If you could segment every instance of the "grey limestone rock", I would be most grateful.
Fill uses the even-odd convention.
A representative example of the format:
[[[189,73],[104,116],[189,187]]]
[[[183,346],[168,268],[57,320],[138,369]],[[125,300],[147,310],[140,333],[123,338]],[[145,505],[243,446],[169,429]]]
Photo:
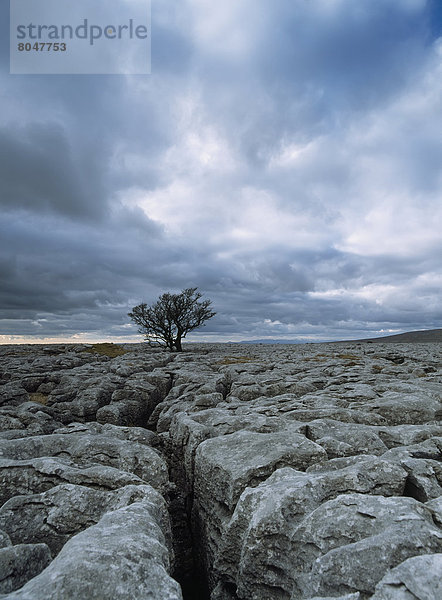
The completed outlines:
[[[390,450],[383,455],[383,458],[390,460],[399,464],[407,471],[408,475],[406,494],[414,497],[423,502],[442,496],[442,437],[431,437],[419,443],[408,446],[397,447]]]
[[[95,417],[99,423],[110,423],[116,425],[145,425],[154,408],[161,398],[161,395],[153,384],[147,381],[145,377],[137,375],[128,379],[121,388],[115,390],[112,394],[110,403],[98,409]]]
[[[429,438],[440,436],[442,436],[442,424],[427,425],[429,424],[412,425],[408,424],[388,427],[382,426],[377,428],[377,433],[381,439],[388,448],[393,448],[399,446],[408,446],[422,442]]]
[[[420,424],[440,420],[442,416],[442,409],[441,402],[430,394],[426,394],[421,392],[417,392],[410,394],[406,394],[394,391],[388,391],[374,401],[368,409],[376,412],[385,418],[389,425],[408,424]]]
[[[47,600],[49,589],[51,600],[144,600],[148,598],[155,600],[182,600],[180,585],[169,576],[170,564],[169,553],[160,523],[166,518],[164,505],[158,497],[150,501],[136,502],[126,507],[105,514],[98,523],[77,534],[66,543],[58,555],[45,570],[31,580],[19,590],[8,595],[8,600]]]
[[[19,460],[0,459],[0,505],[16,495],[28,495],[43,492],[57,485],[64,483],[69,483],[86,486],[91,486],[97,489],[115,489],[130,484],[139,485],[145,483],[142,479],[131,473],[112,467],[101,465],[79,466],[64,458],[41,457],[33,459]]]
[[[442,529],[442,495],[437,498],[429,501],[425,503],[428,508],[433,512],[433,519]]]
[[[99,464],[116,468],[136,475],[145,481],[160,489],[167,489],[168,475],[166,462],[155,451],[144,444],[114,437],[110,434],[83,434],[74,432],[70,434],[55,434],[10,440],[0,440],[0,457],[16,460],[28,460],[33,458],[49,456],[68,458],[74,465],[85,467]]]
[[[129,426],[117,426],[113,424],[101,424],[97,422],[80,423],[75,422],[69,424],[54,431],[54,433],[59,434],[86,433],[107,435],[117,439],[132,441],[152,447],[158,446],[159,442],[159,438],[155,432],[148,430],[143,427]]]
[[[409,557],[428,552],[439,552],[442,548],[442,531],[433,523],[431,511],[412,498],[402,498],[349,494],[338,497],[323,504],[305,518],[291,538],[291,549],[296,567],[291,574],[295,581],[295,588],[305,595],[327,595],[351,591],[372,594],[376,584],[385,572]]]
[[[359,592],[354,592],[356,593],[352,593],[346,594],[342,596],[336,596],[330,597],[332,596],[323,597],[325,596],[312,598],[309,600],[359,600],[360,596]],[[296,596],[294,595],[291,600],[296,600]]]
[[[25,544],[12,545],[0,548],[0,594],[7,594],[18,589],[48,566],[51,560],[51,553],[47,545],[43,543]]]
[[[0,408],[0,438],[10,439],[35,435],[42,435],[51,433],[62,424],[56,418],[55,412],[52,408],[33,401],[26,401],[15,408],[9,407],[5,407]],[[35,396],[31,394],[31,397]]]
[[[265,598],[264,589],[273,588],[275,594],[290,595],[294,583],[292,575],[296,563],[295,556],[291,551],[291,541],[295,531],[305,517],[329,499],[339,497],[344,491],[392,496],[401,494],[405,486],[406,472],[397,466],[377,458],[359,456],[358,460],[333,470],[327,470],[327,463],[317,472],[304,473],[287,467],[277,470],[265,481],[255,488],[247,488],[242,494],[232,517],[225,526],[225,532],[220,541],[215,561],[215,569],[228,582],[237,586],[240,598]]]
[[[375,592],[370,600],[439,600],[442,596],[442,553],[426,554],[419,556],[409,558],[387,573],[376,586]]]
[[[2,548],[13,545],[7,533],[4,531],[0,529],[0,548]]]
[[[20,404],[29,400],[28,392],[26,390],[19,381],[10,381],[0,386],[0,405],[18,406]]]
[[[316,462],[325,462],[326,454],[321,447],[295,431],[289,429],[268,433],[242,431],[204,441],[200,444],[196,453],[195,492],[200,499],[214,499],[226,505],[232,511],[242,492],[246,487],[256,485],[279,467],[290,466],[301,470]]]
[[[7,533],[14,544],[44,542],[50,549],[53,556],[57,554],[68,539],[74,534],[98,522],[104,513],[111,511],[144,499],[150,499],[151,493],[151,486],[127,486],[111,491],[98,490],[83,486],[68,484],[63,484],[54,487],[43,493],[24,496],[16,496],[4,503],[0,510],[0,528]]]
[[[368,425],[351,423],[344,423],[331,419],[322,419],[309,422],[307,435],[326,450],[329,458],[335,458],[341,456],[353,456],[359,454],[371,454],[380,455],[387,451],[387,447],[378,435],[376,428]]]

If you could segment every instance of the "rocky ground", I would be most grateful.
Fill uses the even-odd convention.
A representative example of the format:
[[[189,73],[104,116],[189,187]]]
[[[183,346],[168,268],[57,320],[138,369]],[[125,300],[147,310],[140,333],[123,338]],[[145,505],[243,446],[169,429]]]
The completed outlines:
[[[442,596],[442,344],[353,344],[298,345],[187,345],[185,353],[173,355],[139,345],[127,345],[123,353],[103,346],[0,346],[0,598],[27,600],[136,600],[140,599],[283,600],[338,598],[348,600],[440,600]]]

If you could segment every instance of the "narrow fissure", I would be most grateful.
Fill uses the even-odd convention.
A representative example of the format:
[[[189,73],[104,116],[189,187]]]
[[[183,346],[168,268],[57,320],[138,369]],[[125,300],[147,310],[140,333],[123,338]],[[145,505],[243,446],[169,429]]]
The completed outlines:
[[[180,584],[184,600],[210,600],[210,595],[205,576],[199,566],[198,540],[192,526],[193,491],[191,484],[187,479],[184,464],[184,459],[181,449],[175,449],[167,438],[161,440],[160,450],[169,467],[169,479],[172,485],[172,489],[168,496],[168,506],[171,525],[174,556],[174,568],[170,575]],[[153,407],[149,416],[145,421],[145,427],[155,432],[158,415],[155,415],[155,407]],[[167,394],[159,395],[157,404],[165,400],[174,385],[174,375],[172,372]]]
[[[183,465],[183,457],[177,455],[170,446],[163,448],[165,457],[169,465],[169,477],[174,487],[174,491],[170,494],[169,511],[171,522],[175,560],[175,566],[172,576],[181,586],[184,600],[209,600],[210,596],[205,577],[199,566],[198,549],[198,540],[192,524],[193,493],[188,483]]]

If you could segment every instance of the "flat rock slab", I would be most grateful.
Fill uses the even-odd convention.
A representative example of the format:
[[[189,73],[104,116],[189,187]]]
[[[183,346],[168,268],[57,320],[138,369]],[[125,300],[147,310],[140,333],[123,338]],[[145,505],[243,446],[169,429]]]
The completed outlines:
[[[16,590],[23,586],[26,582],[40,573],[48,566],[52,559],[50,550],[46,544],[41,543],[35,544],[20,544],[8,546],[0,549],[0,594],[6,594]]]
[[[263,597],[263,590],[273,586],[275,595],[283,593],[290,596],[294,583],[293,575],[299,562],[292,548],[292,540],[297,529],[308,515],[330,499],[339,497],[345,491],[386,496],[395,496],[403,491],[406,479],[406,472],[397,466],[373,457],[358,457],[348,465],[343,461],[342,468],[326,471],[327,464],[318,467],[318,472],[303,473],[290,468],[283,468],[276,471],[265,481],[255,488],[247,488],[241,496],[231,519],[226,528],[216,562],[216,569],[221,571],[241,590],[240,597]],[[320,595],[311,590],[313,595]]]
[[[69,540],[58,555],[45,570],[31,580],[19,590],[8,595],[8,600],[55,600],[93,600],[144,600],[148,598],[155,600],[182,600],[180,585],[169,576],[169,554],[159,522],[159,516],[155,505],[143,502],[137,502],[129,506],[107,514],[95,525],[76,535]]]
[[[214,499],[223,503],[232,511],[245,487],[257,485],[279,467],[288,466],[301,470],[317,462],[324,462],[328,457],[322,447],[290,429],[270,433],[261,433],[242,431],[204,441],[198,447],[195,460],[195,485],[200,502],[206,497],[207,503]]]
[[[436,600],[442,598],[442,553],[417,556],[408,559],[387,573],[376,586],[375,594],[372,596],[372,600]]]
[[[168,477],[167,466],[164,460],[152,449],[144,444],[123,439],[119,439],[112,435],[98,434],[70,433],[72,434],[54,434],[10,440],[0,440],[0,457],[15,460],[27,460],[40,457],[66,457],[74,464],[80,466],[90,466],[97,464],[113,467],[133,474],[139,477],[144,481],[160,489],[167,487]]]
[[[139,485],[145,483],[141,478],[131,473],[113,467],[102,465],[80,466],[65,458],[41,457],[27,460],[20,460],[0,459],[0,505],[16,495],[28,495],[43,492],[57,485],[68,483],[86,486],[91,486],[95,489],[116,489],[130,484]]]
[[[145,499],[150,500],[152,493],[152,487],[144,485],[134,486],[130,485],[111,491],[105,491],[77,485],[67,484],[62,484],[40,494],[35,494],[27,496],[16,496],[4,503],[0,510],[0,529],[7,533],[14,544],[22,542],[28,543],[44,542],[55,556],[72,535],[98,522],[105,513]],[[167,523],[162,523],[164,529]],[[171,546],[169,538],[167,545]]]

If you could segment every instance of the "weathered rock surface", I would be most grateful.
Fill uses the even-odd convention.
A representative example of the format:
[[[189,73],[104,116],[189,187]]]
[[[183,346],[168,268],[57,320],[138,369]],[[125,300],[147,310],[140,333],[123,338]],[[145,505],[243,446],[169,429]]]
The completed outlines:
[[[0,549],[0,593],[7,593],[20,588],[30,579],[39,574],[42,570],[48,566],[51,561],[51,554],[47,545],[43,543],[31,544],[21,544],[11,545]]]
[[[442,597],[442,554],[432,554],[413,557],[408,559],[387,573],[377,585],[375,593],[372,597],[373,600],[432,600]]]
[[[82,599],[182,598],[195,599],[234,600],[439,600],[442,596],[442,349],[440,344],[347,344],[288,346],[244,345],[189,345],[184,353],[173,355],[138,345],[127,346],[127,353],[111,358],[85,346],[0,346],[0,592],[12,599]]]
[[[0,458],[16,461],[23,461],[41,457],[57,457],[69,459],[70,463],[79,467],[88,467],[98,464],[132,473],[157,488],[166,489],[168,481],[167,465],[154,449],[134,441],[115,438],[111,435],[99,434],[73,433],[69,434],[52,434],[44,436],[28,437],[22,439],[4,440],[0,441]]]
[[[50,597],[55,600],[82,600],[87,598],[136,600],[151,598],[161,600],[180,600],[182,596],[179,584],[167,574],[170,567],[168,551],[159,521],[164,520],[164,516],[158,514],[158,509],[161,505],[158,500],[150,502],[136,502],[127,507],[105,514],[99,522],[71,538],[58,555],[45,570],[31,580],[19,590],[9,595],[9,599],[36,600]]]
[[[150,486],[142,485],[136,486],[130,485],[111,491],[105,491],[83,486],[68,484],[62,484],[42,493],[23,496],[16,496],[4,503],[0,510],[0,528],[9,535],[12,543],[29,543],[44,542],[50,549],[53,557],[57,554],[69,538],[74,534],[98,522],[104,513],[120,508],[145,499],[149,500],[152,494]],[[167,531],[167,520],[163,519],[162,528]],[[170,536],[168,536],[168,545],[170,546]]]

